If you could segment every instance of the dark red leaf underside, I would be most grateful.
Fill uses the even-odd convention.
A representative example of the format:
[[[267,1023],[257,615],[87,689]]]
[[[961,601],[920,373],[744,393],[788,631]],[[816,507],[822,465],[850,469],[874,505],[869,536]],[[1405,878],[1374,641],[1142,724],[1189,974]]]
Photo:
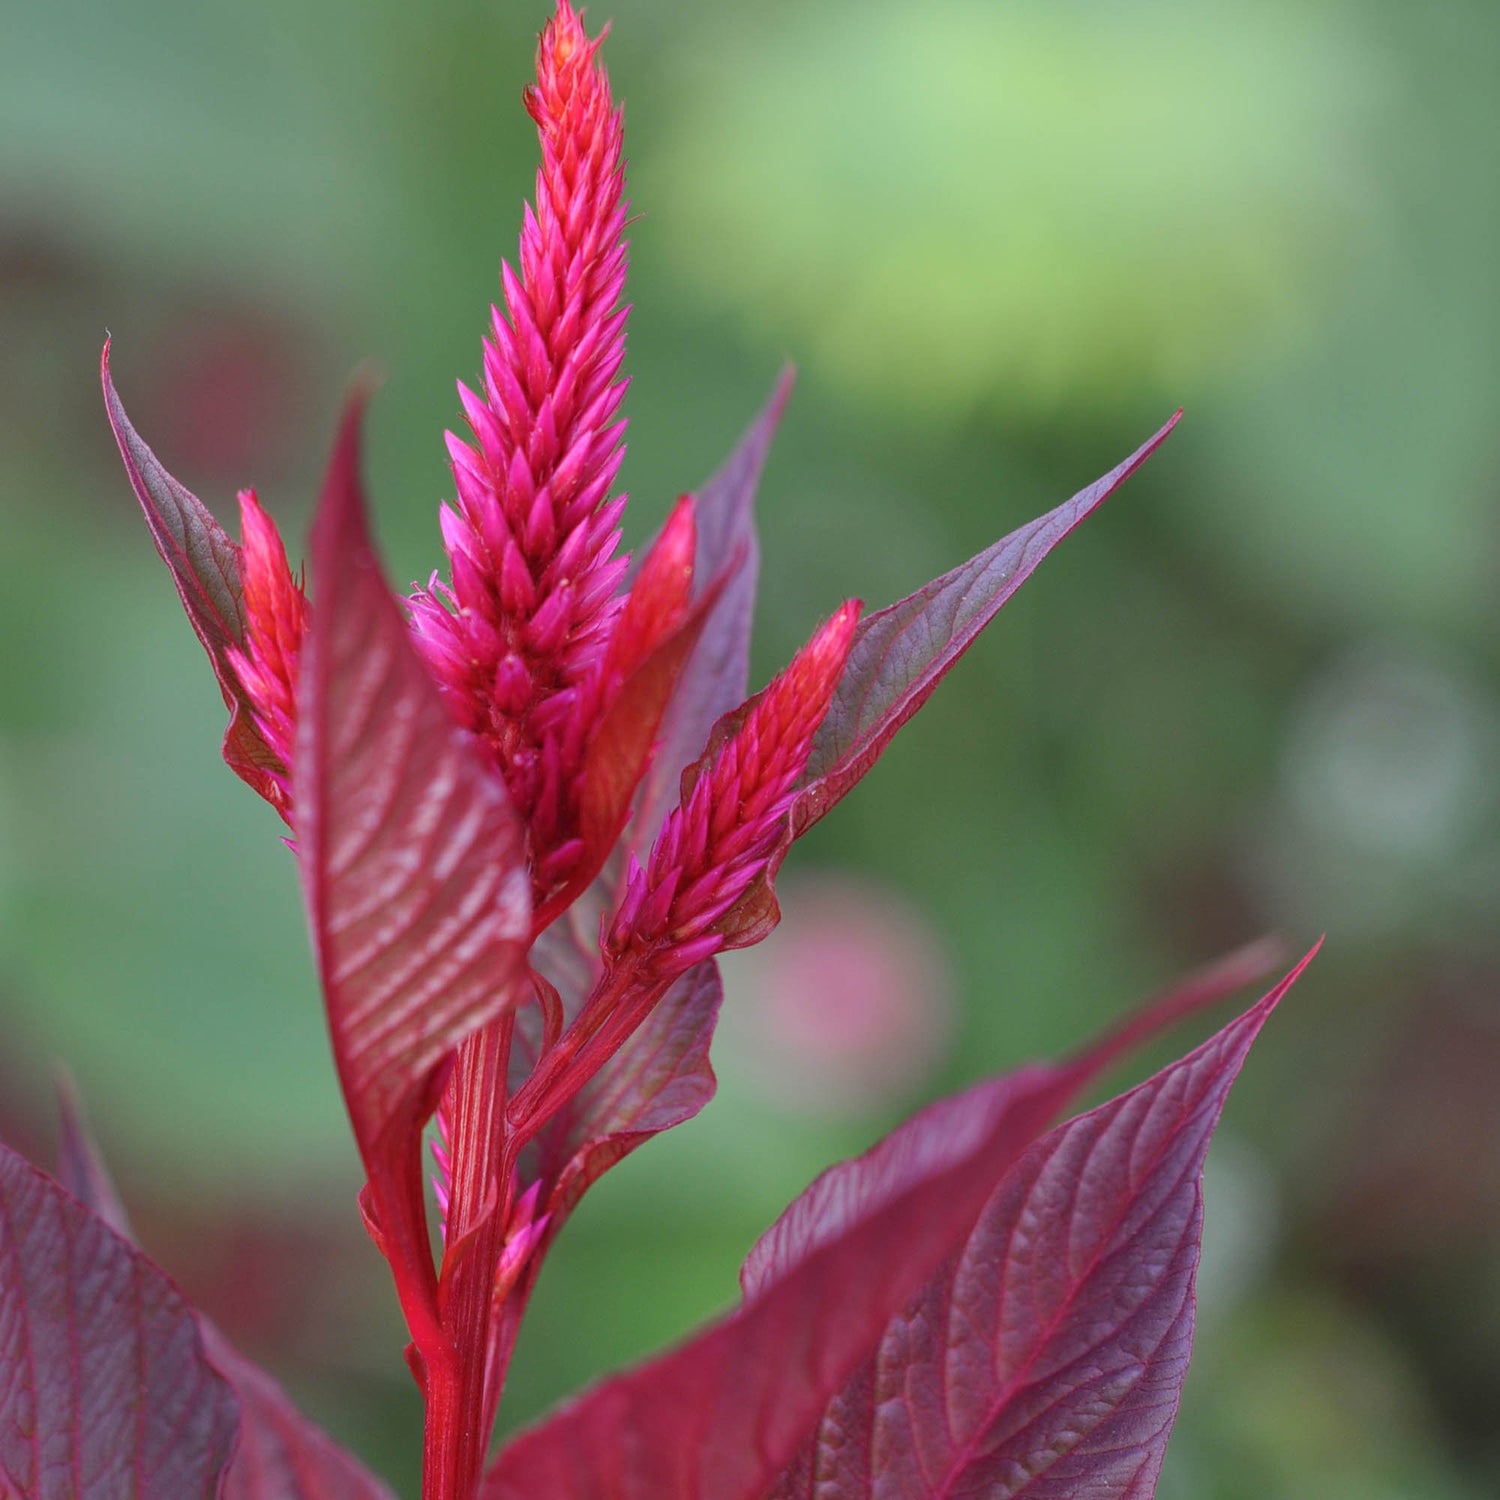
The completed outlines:
[[[213,1365],[232,1383],[241,1407],[240,1440],[225,1480],[221,1500],[394,1500],[389,1489],[296,1409],[280,1386],[256,1365],[239,1354],[217,1330],[205,1322],[202,1329],[206,1348]]]
[[[237,1407],[229,1387],[206,1359],[192,1312],[165,1276],[69,1194],[14,1153],[0,1146],[0,1491],[19,1500],[123,1500],[127,1497],[176,1497],[180,1500],[211,1500],[234,1443]]]
[[[773,394],[721,468],[694,493],[698,533],[694,575],[699,592],[728,575],[681,677],[663,723],[652,767],[642,784],[635,815],[627,832],[628,846],[638,854],[648,848],[668,810],[677,803],[680,773],[700,755],[713,723],[746,697],[750,644],[758,576],[759,550],[753,510],[756,492],[775,432],[792,389],[792,371],[784,371]]]
[[[723,993],[717,964],[710,959],[679,977],[602,1072],[546,1123],[521,1156],[518,1172],[521,1191],[540,1184],[538,1211],[546,1216],[545,1228],[507,1300],[504,1317],[496,1326],[495,1339],[509,1351],[549,1247],[587,1190],[611,1168],[656,1135],[695,1116],[712,1098],[717,1084],[708,1054]],[[537,1054],[535,1009],[521,1012],[513,1055],[517,1085],[527,1075]],[[570,988],[575,996],[581,975],[574,975]],[[563,993],[570,1010],[576,1004]]]
[[[1036,1067],[969,1091],[956,1108],[918,1118],[931,1121],[881,1158],[882,1191],[868,1211],[853,1202],[830,1237],[813,1226],[803,1255],[762,1278],[742,1309],[671,1353],[603,1383],[506,1447],[487,1479],[483,1500],[516,1500],[539,1495],[562,1500],[761,1500],[815,1431],[830,1401],[845,1388],[900,1313],[966,1240],[987,1198],[1059,1109],[1126,1045],[1144,1039],[1149,1026],[1132,1025],[1069,1064]],[[1185,1008],[1179,996],[1151,1011],[1151,1023],[1173,1019]],[[948,1133],[935,1144],[920,1137],[938,1128]]]
[[[1066,1108],[1105,1070],[1146,1043],[1223,1000],[1261,981],[1283,961],[1282,943],[1274,939],[1262,939],[1195,971],[1061,1064],[1035,1064],[1017,1074],[1003,1075],[925,1107],[863,1155],[826,1170],[797,1198],[752,1248],[741,1270],[741,1285],[747,1300],[758,1295],[820,1245],[836,1239],[850,1227],[932,1173],[962,1158],[972,1147],[974,1136],[992,1105],[977,1107],[975,1100],[987,1092],[1003,1097],[1006,1091],[1040,1071],[1053,1075],[1059,1081],[1058,1110]]]
[[[867,773],[896,732],[919,709],[984,628],[1030,576],[1050,551],[1122,485],[1165,439],[1180,418],[1180,412],[1138,450],[1095,483],[1049,513],[1024,526],[906,598],[860,621],[847,666],[813,746],[792,825],[797,836],[819,819]]]
[[[219,1500],[391,1500],[390,1491],[294,1407],[279,1385],[232,1346],[209,1320],[198,1314],[197,1321],[209,1362],[232,1386],[241,1411],[236,1445]],[[62,1090],[59,1179],[64,1187],[123,1238],[131,1239],[125,1210],[96,1143],[79,1096],[70,1084]]]
[[[420,1127],[436,1104],[443,1066],[463,1038],[516,1002],[529,934],[529,883],[520,831],[502,786],[471,737],[454,726],[410,640],[405,618],[385,583],[368,531],[357,475],[360,403],[355,401],[343,424],[312,536],[314,608],[299,681],[293,804],[301,873],[339,1075],[371,1184],[376,1214],[394,1257],[429,1284],[431,1270],[420,1181]],[[402,1291],[409,1319],[417,1318],[409,1284]]]
[[[1206,1149],[1231,1085],[1262,1025],[1300,972],[1301,965],[1260,1002],[1201,1047],[1131,1092],[1046,1134],[1006,1175],[963,1246],[887,1328],[875,1351],[826,1411],[816,1433],[771,1492],[772,1500],[937,1500],[980,1495],[997,1500],[1151,1500],[1186,1373],[1192,1335],[1194,1282],[1202,1225],[1201,1176]]]
[[[256,729],[248,701],[227,654],[230,647],[244,644],[240,548],[202,503],[168,473],[134,429],[115,390],[110,371],[110,343],[106,342],[101,359],[101,377],[108,416],[129,478],[158,551],[170,571],[188,619],[208,655],[231,717],[224,741],[224,758],[231,768],[264,797],[276,788],[266,769],[280,763]]]

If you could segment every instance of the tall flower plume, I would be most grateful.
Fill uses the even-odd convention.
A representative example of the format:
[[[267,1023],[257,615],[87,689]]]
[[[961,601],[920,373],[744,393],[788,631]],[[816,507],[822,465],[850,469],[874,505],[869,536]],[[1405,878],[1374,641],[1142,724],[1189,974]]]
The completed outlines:
[[[617,551],[625,496],[610,494],[622,460],[626,306],[622,306],[627,258],[621,109],[614,103],[597,47],[565,0],[541,36],[535,85],[524,96],[540,137],[542,161],[520,239],[519,272],[503,266],[504,310],[492,308],[492,333],[484,342],[482,394],[458,385],[473,441],[447,435],[458,501],[441,515],[451,582],[434,581],[411,600],[418,641],[460,721],[486,740],[529,834],[539,903],[568,882],[583,854],[581,777],[588,738],[621,678],[682,615],[693,545],[650,620],[634,622],[633,660],[614,664],[613,683],[604,679],[611,638],[626,606],[619,592],[627,562]]]

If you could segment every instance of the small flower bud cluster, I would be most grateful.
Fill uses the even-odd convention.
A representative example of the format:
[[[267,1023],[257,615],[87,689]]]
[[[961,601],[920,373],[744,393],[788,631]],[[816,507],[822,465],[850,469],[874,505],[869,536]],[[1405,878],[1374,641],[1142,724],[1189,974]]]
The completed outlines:
[[[734,910],[768,868],[786,834],[782,826],[851,648],[860,612],[859,601],[849,601],[824,623],[783,672],[746,706],[739,721],[700,764],[679,806],[667,816],[644,867],[632,859],[624,897],[607,929],[606,949],[616,960],[632,952],[647,956],[654,977],[683,971],[720,949],[738,946]]]
[[[244,648],[230,648],[229,659],[253,708],[259,735],[280,764],[268,768],[272,779],[273,803],[290,822],[291,789],[289,776],[295,729],[295,695],[298,664],[307,626],[309,604],[301,586],[291,572],[284,546],[275,524],[259,504],[253,490],[239,494],[242,532],[241,585],[245,624]]]

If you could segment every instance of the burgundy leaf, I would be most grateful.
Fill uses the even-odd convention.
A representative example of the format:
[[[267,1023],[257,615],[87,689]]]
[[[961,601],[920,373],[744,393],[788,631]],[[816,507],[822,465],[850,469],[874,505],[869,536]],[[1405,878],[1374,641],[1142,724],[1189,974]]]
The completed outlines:
[[[771,858],[722,925],[740,947],[762,940],[777,924],[781,915],[773,886],[790,844],[824,816],[870,770],[896,732],[922,706],[945,675],[1056,544],[1104,502],[1164,440],[1181,416],[1180,411],[1147,443],[1100,480],[1053,511],[1023,527],[915,593],[860,622],[846,666],[814,741],[806,768]],[[725,712],[709,733],[710,750],[734,733],[750,703]],[[685,786],[707,757],[683,773]]]
[[[209,657],[231,718],[224,739],[224,760],[256,791],[274,801],[275,782],[267,770],[281,765],[256,728],[250,704],[228,655],[229,648],[243,646],[245,633],[241,581],[241,547],[223,529],[202,502],[169,474],[132,427],[118,396],[110,373],[110,342],[106,340],[101,359],[101,376],[108,416],[122,458],[158,552],[169,569],[190,622]]]
[[[559,913],[597,886],[596,895],[613,889],[619,878],[616,845],[631,813],[631,800],[649,770],[663,720],[683,672],[726,587],[734,580],[734,564],[696,596],[681,618],[636,665],[592,734],[585,755],[580,819],[585,851],[580,858],[584,878],[536,913],[533,926],[545,930]]]
[[[220,1500],[391,1500],[390,1491],[294,1407],[279,1385],[249,1360],[240,1355],[210,1320],[197,1314],[199,1330],[209,1362],[230,1383],[239,1402],[239,1438],[220,1493]],[[132,1240],[125,1211],[92,1132],[81,1100],[70,1081],[60,1089],[61,1136],[59,1152],[59,1179],[63,1186],[123,1238]]]
[[[698,533],[694,577],[701,592],[732,569],[683,673],[663,723],[651,769],[641,788],[636,814],[627,835],[630,849],[639,854],[649,847],[667,811],[677,802],[679,777],[684,768],[699,757],[713,724],[744,698],[747,691],[750,643],[758,576],[759,550],[753,512],[756,492],[770,446],[794,383],[790,368],[782,373],[772,396],[723,465],[695,494]]]
[[[775,431],[793,386],[793,371],[784,370],[769,401],[721,468],[692,495],[696,540],[693,574],[695,604],[709,598],[711,605],[661,721],[651,764],[638,789],[636,806],[624,843],[638,853],[648,848],[666,811],[677,802],[682,770],[700,757],[710,728],[745,697],[759,552],[753,509],[756,489]],[[624,867],[618,851],[586,892],[538,937],[533,960],[561,992],[566,1013],[570,1018],[592,987],[599,970],[597,940],[600,919],[618,903]],[[636,554],[636,572],[649,550]]]
[[[1049,513],[1025,525],[915,593],[861,621],[846,669],[813,745],[792,827],[798,836],[816,822],[868,772],[896,732],[922,706],[944,676],[1046,556],[1070,532],[1105,501],[1156,450],[1177,423],[1180,412],[1138,450],[1095,483]]]
[[[483,1500],[514,1500],[537,1495],[567,1500],[758,1500],[797,1457],[833,1400],[880,1342],[889,1324],[966,1241],[987,1199],[1059,1109],[1124,1048],[1214,991],[1209,986],[1188,997],[1173,996],[1071,1063],[1035,1067],[969,1091],[951,1107],[923,1113],[895,1145],[872,1152],[879,1187],[867,1212],[856,1200],[843,1211],[826,1195],[823,1203],[839,1220],[832,1233],[807,1235],[797,1257],[768,1257],[775,1264],[740,1310],[674,1351],[603,1383],[504,1449],[487,1479]]]
[[[693,1118],[713,1096],[717,1084],[708,1053],[723,993],[717,964],[711,959],[680,976],[602,1072],[550,1118],[521,1154],[517,1183],[522,1191],[540,1188],[539,1210],[546,1224],[506,1302],[505,1318],[497,1328],[498,1339],[513,1341],[547,1249],[583,1195],[608,1170],[656,1134]],[[512,1059],[516,1087],[528,1075],[539,1055],[537,1010],[531,1007],[519,1014]],[[576,1009],[578,996],[590,986],[588,956],[598,960],[596,950],[574,950],[576,967],[565,973],[561,997],[568,1011]],[[570,948],[557,942],[553,950],[566,957]]]
[[[710,728],[745,697],[759,553],[753,510],[756,488],[795,377],[789,367],[781,376],[770,399],[720,469],[693,494],[696,535],[694,573],[694,606],[710,605],[689,658],[676,677],[676,686],[660,723],[650,766],[637,791],[636,805],[623,845],[639,854],[649,847],[666,811],[677,802],[682,771],[701,756]],[[586,892],[539,936],[532,960],[561,992],[565,1013],[570,1019],[591,989],[600,969],[597,942],[600,919],[618,904],[625,866],[618,849]]]
[[[1151,1500],[1178,1404],[1191,1346],[1194,1278],[1202,1232],[1201,1174],[1208,1145],[1231,1085],[1263,1024],[1312,954],[1286,980],[1207,1043],[1132,1091],[1048,1133],[1015,1165],[988,1202],[967,1241],[888,1327],[874,1352],[827,1409],[816,1433],[771,1492],[773,1500],[932,1500],[981,1494],[994,1500]],[[846,1180],[843,1190],[857,1196],[861,1184]]]
[[[19,1500],[118,1500],[133,1496],[212,1500],[235,1441],[236,1405],[233,1393],[205,1356],[192,1312],[165,1275],[63,1189],[10,1150],[0,1147],[0,1491]]]
[[[316,594],[298,689],[298,736],[293,769],[294,819],[304,891],[341,1084],[370,1182],[371,1215],[392,1264],[414,1337],[436,1337],[435,1289],[422,1194],[419,1132],[439,1097],[444,1066],[461,1039],[514,1004],[524,975],[531,914],[522,835],[497,777],[470,736],[455,727],[413,646],[403,614],[386,586],[370,539],[356,470],[362,401],[353,401],[344,420],[314,527],[311,550]]]
[[[211,1362],[231,1383],[241,1405],[240,1441],[227,1473],[221,1500],[392,1500],[392,1492],[296,1408],[276,1381],[234,1349],[206,1319],[201,1322],[204,1341]]]

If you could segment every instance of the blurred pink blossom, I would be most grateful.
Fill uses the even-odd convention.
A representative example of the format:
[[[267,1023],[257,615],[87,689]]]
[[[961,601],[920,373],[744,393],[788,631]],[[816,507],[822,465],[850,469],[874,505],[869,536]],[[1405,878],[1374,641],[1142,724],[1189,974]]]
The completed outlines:
[[[800,1113],[857,1114],[919,1091],[948,1054],[953,1032],[953,991],[950,965],[939,936],[921,912],[892,889],[867,880],[825,873],[801,878],[784,904],[782,924],[771,942],[756,952],[743,1001],[726,1007],[725,1024],[739,1034],[726,1055],[741,1058],[757,1089]]]

